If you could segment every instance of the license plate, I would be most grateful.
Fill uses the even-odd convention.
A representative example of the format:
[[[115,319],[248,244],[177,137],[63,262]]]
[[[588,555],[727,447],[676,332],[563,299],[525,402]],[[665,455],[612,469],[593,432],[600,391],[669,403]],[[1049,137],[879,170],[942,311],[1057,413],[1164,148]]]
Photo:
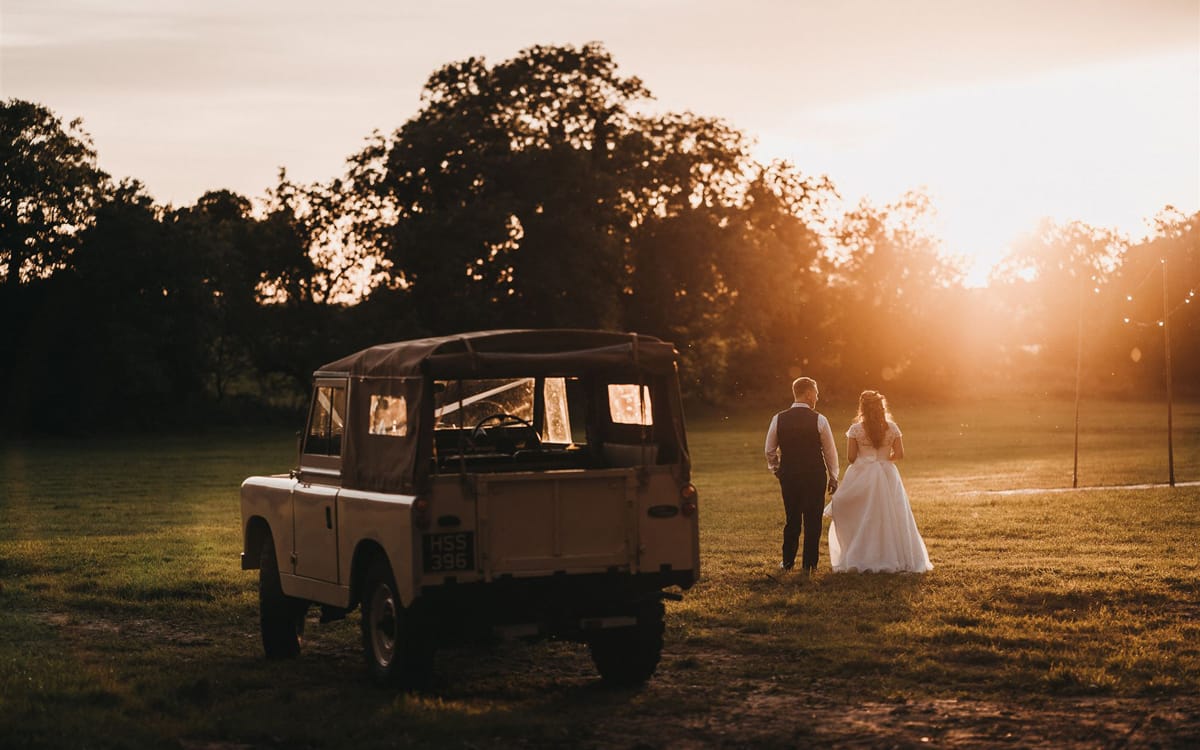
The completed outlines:
[[[472,570],[474,566],[474,532],[454,532],[456,533],[426,534],[423,538],[423,569],[429,573],[441,573]]]

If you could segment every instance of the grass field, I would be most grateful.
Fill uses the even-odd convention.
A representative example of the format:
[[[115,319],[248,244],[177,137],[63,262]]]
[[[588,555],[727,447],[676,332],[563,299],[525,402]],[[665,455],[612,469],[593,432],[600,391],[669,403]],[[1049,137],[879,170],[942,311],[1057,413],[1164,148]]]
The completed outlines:
[[[994,402],[898,410],[909,456],[901,466],[935,569],[927,575],[832,575],[824,549],[821,569],[812,580],[774,576],[782,517],[777,486],[764,467],[760,445],[771,410],[708,410],[690,415],[689,431],[701,500],[703,581],[668,609],[668,641],[658,675],[642,690],[603,690],[584,648],[571,644],[514,642],[444,652],[430,690],[410,695],[371,687],[360,663],[357,613],[334,625],[310,624],[305,655],[295,662],[269,663],[261,659],[254,573],[241,571],[237,487],[245,475],[289,469],[295,444],[289,435],[206,436],[9,445],[0,452],[0,747],[535,747],[880,746],[1063,747],[1195,746],[1200,743],[1200,567],[1200,487],[1133,489],[1111,486],[1166,481],[1165,415],[1158,404],[1092,403],[1084,414],[1079,484],[1111,487],[1073,492],[995,492],[1071,487],[1072,403]],[[1176,473],[1179,483],[1200,482],[1200,403],[1176,406]],[[849,410],[827,410],[838,434],[849,424]]]

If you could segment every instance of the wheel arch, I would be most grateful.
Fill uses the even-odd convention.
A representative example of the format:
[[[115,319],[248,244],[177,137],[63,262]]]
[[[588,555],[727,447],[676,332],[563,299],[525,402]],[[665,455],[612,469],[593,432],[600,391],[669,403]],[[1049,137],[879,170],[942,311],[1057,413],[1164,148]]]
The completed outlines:
[[[352,608],[361,603],[363,590],[367,573],[372,561],[378,556],[384,560],[390,567],[391,563],[384,548],[378,541],[371,539],[363,539],[358,542],[352,558],[350,574],[350,603],[348,607]]]
[[[242,562],[242,569],[258,569],[260,565],[261,552],[268,539],[274,538],[268,521],[261,516],[253,516],[245,523]]]

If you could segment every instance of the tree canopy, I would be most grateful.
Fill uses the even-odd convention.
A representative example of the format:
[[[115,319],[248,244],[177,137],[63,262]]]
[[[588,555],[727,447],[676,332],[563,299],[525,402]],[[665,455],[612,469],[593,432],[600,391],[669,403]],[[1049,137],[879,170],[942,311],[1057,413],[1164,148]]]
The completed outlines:
[[[94,147],[79,121],[66,122],[39,104],[9,99],[0,110],[0,311],[9,323],[0,329],[6,424],[15,432],[180,424],[301,406],[313,367],[359,348],[388,340],[485,328],[553,326],[634,330],[675,341],[682,353],[682,378],[689,397],[712,400],[785,398],[790,380],[804,373],[821,379],[825,395],[850,397],[866,387],[937,397],[976,389],[1069,388],[1080,351],[1088,362],[1089,388],[1156,389],[1161,381],[1164,259],[1178,382],[1200,383],[1198,214],[1163,211],[1152,237],[1141,244],[1080,222],[1039,224],[998,269],[988,289],[965,289],[961,267],[928,228],[935,206],[918,191],[881,205],[866,200],[843,212],[833,180],[782,162],[762,163],[751,156],[752,138],[722,120],[685,112],[653,113],[651,93],[639,78],[624,75],[603,45],[533,47],[495,65],[477,57],[442,66],[427,79],[418,113],[389,133],[376,132],[348,159],[345,173],[318,184],[295,184],[284,171],[262,201],[217,189],[185,207],[159,206],[134,179],[114,183],[97,167]]]
[[[83,131],[81,121],[74,120],[64,125],[58,116],[42,105],[26,101],[11,99],[0,103],[0,274],[7,286],[33,278],[41,278],[65,267],[71,254],[78,245],[80,232],[92,223],[96,207],[103,199],[109,178],[96,167],[96,155],[89,135]]]

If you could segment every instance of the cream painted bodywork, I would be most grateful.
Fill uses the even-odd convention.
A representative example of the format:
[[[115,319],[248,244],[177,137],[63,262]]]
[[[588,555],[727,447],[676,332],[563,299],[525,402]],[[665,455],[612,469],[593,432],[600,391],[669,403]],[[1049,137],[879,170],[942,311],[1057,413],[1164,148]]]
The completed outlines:
[[[282,587],[287,595],[340,607],[351,604],[351,572],[355,550],[365,541],[376,543],[388,556],[403,604],[409,605],[423,587],[493,580],[500,577],[529,578],[567,574],[620,573],[654,573],[666,569],[699,571],[698,523],[696,516],[655,517],[649,510],[656,506],[680,506],[680,488],[669,466],[655,467],[434,476],[429,490],[431,527],[415,531],[411,515],[416,496],[353,491],[284,476],[250,478],[242,484],[243,533],[255,516],[267,521],[274,537]],[[422,534],[474,532],[473,568],[448,574],[423,572]]]
[[[267,521],[274,539],[281,585],[285,594],[315,602],[346,608],[351,602],[350,578],[355,551],[363,542],[373,542],[381,548],[391,562],[400,596],[406,605],[413,600],[415,588],[414,572],[419,570],[419,560],[414,559],[414,538],[411,520],[414,496],[345,490],[329,485],[309,483],[284,475],[268,477],[250,477],[241,486],[243,538],[248,539],[249,524],[257,517]]]
[[[525,577],[553,575],[557,573],[601,573],[613,570],[630,573],[657,572],[665,564],[677,570],[698,568],[698,545],[692,542],[698,527],[694,520],[681,517],[659,518],[649,516],[649,508],[656,505],[678,506],[680,493],[668,467],[655,467],[642,471],[632,468],[492,474],[476,476],[481,574],[486,581],[499,576]]]

